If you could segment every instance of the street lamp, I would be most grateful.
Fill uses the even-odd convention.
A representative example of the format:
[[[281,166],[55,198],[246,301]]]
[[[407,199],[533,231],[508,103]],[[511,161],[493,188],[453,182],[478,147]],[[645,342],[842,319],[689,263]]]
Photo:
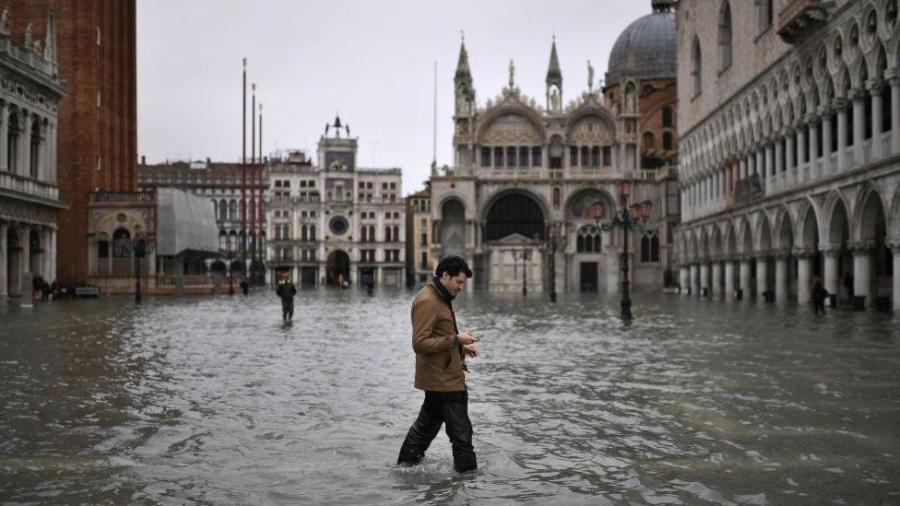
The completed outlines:
[[[228,261],[228,265],[227,266],[228,270],[229,284],[228,295],[234,295],[233,278],[233,263],[235,254],[233,249],[234,247],[232,243],[231,237],[229,236],[226,241],[227,249],[227,253],[226,257]]]
[[[523,276],[522,293],[523,297],[527,295],[527,279],[526,262],[530,257],[530,249],[524,249],[519,253],[515,253],[514,256],[515,263],[517,264],[518,260],[521,259],[523,266]]]
[[[146,235],[141,231],[137,231],[133,239],[132,243],[135,259],[135,274],[136,278],[135,291],[135,304],[141,304],[142,300],[141,287],[141,276],[140,259],[145,257],[146,253]]]
[[[549,251],[550,255],[550,302],[555,303],[557,299],[555,280],[555,254],[558,249],[565,250],[567,239],[565,236],[565,223],[558,224],[552,224],[547,227],[547,238],[545,242],[536,237],[536,242],[540,248],[544,248]]]
[[[619,187],[621,209],[615,211],[612,220],[607,222],[603,222],[603,203],[598,200],[590,208],[598,228],[608,233],[616,227],[622,228],[624,245],[622,264],[622,287],[621,316],[624,321],[633,319],[631,308],[629,272],[628,232],[637,228],[642,231],[652,211],[652,201],[644,200],[638,203],[632,204],[629,211],[628,200],[632,190],[632,183],[624,180]]]

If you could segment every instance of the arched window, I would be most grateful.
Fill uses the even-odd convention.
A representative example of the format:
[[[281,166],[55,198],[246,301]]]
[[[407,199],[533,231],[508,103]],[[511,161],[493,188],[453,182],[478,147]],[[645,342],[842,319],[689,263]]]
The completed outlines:
[[[673,150],[673,134],[667,131],[663,133],[663,140],[662,142],[664,150]]]
[[[125,229],[120,228],[115,231],[113,235],[113,258],[129,258],[131,254],[130,233]]]
[[[231,200],[228,205],[228,219],[232,221],[236,220],[237,218],[237,204],[235,200]]]
[[[700,44],[698,36],[695,36],[691,55],[692,67],[691,65],[692,89],[693,97],[699,96],[702,91],[701,83],[702,61],[702,57]]]
[[[30,151],[30,176],[34,179],[38,179],[41,159],[40,155],[41,151],[41,134],[40,123],[36,120],[33,124],[32,129]]]
[[[396,226],[396,224],[393,228],[393,240],[394,242],[398,242],[400,241],[399,236],[399,226]]]
[[[218,204],[218,213],[219,221],[226,221],[228,218],[228,204],[225,199],[221,199]]]
[[[309,236],[308,235],[308,227],[304,224],[301,228],[301,236],[300,240],[303,241],[307,241]]]
[[[363,242],[367,242],[367,226],[361,226],[360,237],[360,241]]]
[[[591,148],[591,167],[599,167],[601,163],[601,152],[599,146],[595,146]]]
[[[723,71],[731,66],[732,62],[732,18],[729,0],[724,0],[722,4],[719,23],[719,39],[720,61],[720,71]]]
[[[665,107],[662,111],[662,127],[673,127],[673,111],[671,107]]]
[[[384,231],[384,242],[386,242],[386,243],[391,241],[391,230],[390,226],[385,226]]]
[[[9,171],[14,174],[17,173],[18,145],[20,127],[18,114],[13,113],[9,115],[8,119],[7,148],[7,163],[6,165]],[[0,142],[4,141],[1,138]]]
[[[588,225],[581,228],[577,234],[576,243],[576,251],[579,253],[600,253],[602,243],[600,230],[595,225]]]
[[[286,240],[290,239],[290,232],[289,225],[285,224],[283,224],[282,226],[281,224],[282,232],[282,237],[285,241]]]
[[[312,241],[316,241],[316,229],[315,225],[311,225],[309,228],[309,240]]]
[[[581,161],[581,166],[588,166],[590,165],[590,161],[589,148],[585,146],[584,145],[581,149],[580,157]]]

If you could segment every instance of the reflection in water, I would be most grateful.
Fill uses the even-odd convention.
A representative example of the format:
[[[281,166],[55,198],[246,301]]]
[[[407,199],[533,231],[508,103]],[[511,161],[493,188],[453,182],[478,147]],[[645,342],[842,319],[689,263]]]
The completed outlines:
[[[149,299],[138,308],[127,297],[0,308],[0,501],[4,504],[448,504],[678,504],[795,505],[900,503],[897,415],[900,404],[900,325],[893,315],[841,312],[815,317],[811,307],[760,305],[637,294],[634,324],[624,327],[618,318],[618,300],[566,293],[554,307],[539,296],[464,294],[457,301],[460,325],[481,335],[480,356],[472,362],[470,410],[481,469],[471,476],[455,475],[446,435],[439,436],[421,465],[411,468],[394,467],[397,451],[423,395],[412,388],[414,368],[408,312],[411,292],[324,290],[300,292],[294,324],[283,324],[274,293],[242,297]]]

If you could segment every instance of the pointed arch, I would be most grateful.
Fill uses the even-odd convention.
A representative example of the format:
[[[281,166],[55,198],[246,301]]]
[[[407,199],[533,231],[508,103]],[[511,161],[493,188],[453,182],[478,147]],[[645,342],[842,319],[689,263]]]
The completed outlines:
[[[733,55],[732,42],[733,38],[732,19],[731,9],[729,0],[722,0],[720,10],[718,31],[719,51],[719,57],[720,61],[719,70],[723,71],[731,67]]]
[[[839,190],[834,190],[826,197],[826,201],[823,211],[824,220],[821,229],[823,233],[820,244],[825,248],[845,244],[849,238],[849,219],[848,206],[844,196]]]

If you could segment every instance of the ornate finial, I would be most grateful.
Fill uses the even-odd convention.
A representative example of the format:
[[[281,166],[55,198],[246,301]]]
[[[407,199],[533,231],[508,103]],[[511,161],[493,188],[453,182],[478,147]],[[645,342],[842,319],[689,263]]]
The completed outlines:
[[[252,83],[251,87],[253,92],[255,92],[256,88],[256,83]]]
[[[589,92],[592,92],[594,75],[594,69],[592,65],[590,60],[587,60],[588,76],[588,86]]]
[[[509,87],[511,91],[514,87],[514,80],[515,68],[514,64],[513,59],[510,60],[509,69]]]
[[[1,16],[0,14],[0,35],[10,36],[10,14],[8,8],[4,8]]]
[[[243,67],[246,69],[248,61],[248,60],[245,56],[243,59]]]
[[[464,45],[465,39],[464,31],[462,31],[462,30],[460,31],[461,37],[461,41]]]
[[[263,105],[260,101],[259,105],[259,109],[260,113],[261,113],[263,109]]]

